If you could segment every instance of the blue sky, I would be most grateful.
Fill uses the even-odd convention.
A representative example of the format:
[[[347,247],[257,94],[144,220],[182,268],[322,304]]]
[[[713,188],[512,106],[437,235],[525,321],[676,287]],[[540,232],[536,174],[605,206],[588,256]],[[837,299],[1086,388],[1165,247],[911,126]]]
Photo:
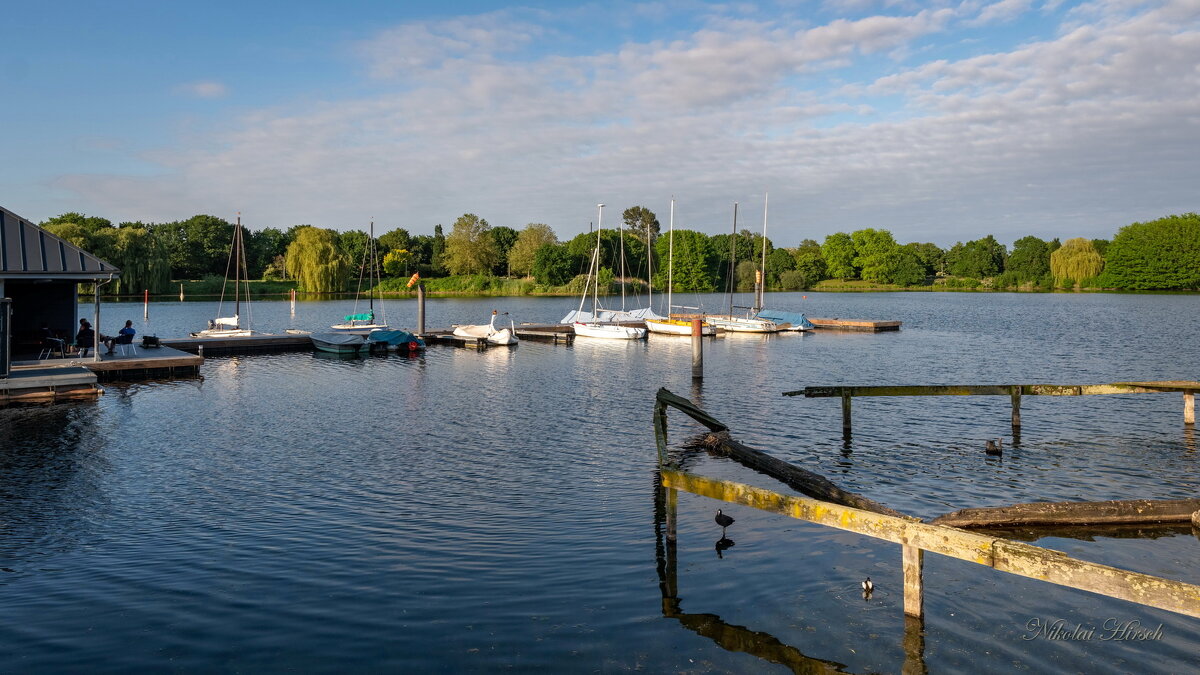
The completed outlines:
[[[716,234],[727,229],[734,200],[747,223],[760,222],[763,194],[770,192],[771,238],[781,245],[865,227],[889,228],[900,241],[932,241],[945,245],[991,233],[1007,244],[1024,235],[1109,237],[1123,224],[1196,209],[1200,168],[1200,2],[985,0],[920,3],[901,0],[797,0],[772,3],[561,3],[241,2],[63,2],[46,9],[25,2],[6,8],[6,34],[0,52],[1,205],[36,221],[71,210],[122,220],[165,221],[206,213],[228,217],[239,211],[253,228],[308,223],[340,229],[402,227],[424,234],[468,211],[517,230],[531,222],[546,222],[564,239],[586,230],[599,201],[616,210],[640,203],[665,218],[674,195],[678,225]]]

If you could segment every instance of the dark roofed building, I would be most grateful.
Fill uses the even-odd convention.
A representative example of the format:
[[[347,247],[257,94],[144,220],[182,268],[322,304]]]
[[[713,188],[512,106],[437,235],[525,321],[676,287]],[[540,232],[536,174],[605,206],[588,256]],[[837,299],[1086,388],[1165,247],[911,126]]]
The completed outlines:
[[[12,352],[18,354],[39,340],[43,322],[54,332],[68,339],[73,338],[78,319],[78,283],[107,280],[120,274],[119,269],[0,206],[0,297],[11,298],[11,318],[8,323],[9,335],[0,338],[6,340],[11,337]]]

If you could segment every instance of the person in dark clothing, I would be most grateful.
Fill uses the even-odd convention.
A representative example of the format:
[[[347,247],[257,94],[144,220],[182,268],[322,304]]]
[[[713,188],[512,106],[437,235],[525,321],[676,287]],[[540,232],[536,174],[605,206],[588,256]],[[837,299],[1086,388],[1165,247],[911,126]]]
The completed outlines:
[[[80,355],[86,357],[88,350],[95,346],[95,333],[90,324],[86,319],[80,319],[80,328],[75,338],[75,344],[79,351]]]
[[[127,320],[124,327],[118,331],[118,336],[105,338],[104,344],[106,345],[108,354],[112,354],[114,346],[119,343],[126,344],[131,344],[136,331],[132,326],[132,320]]]

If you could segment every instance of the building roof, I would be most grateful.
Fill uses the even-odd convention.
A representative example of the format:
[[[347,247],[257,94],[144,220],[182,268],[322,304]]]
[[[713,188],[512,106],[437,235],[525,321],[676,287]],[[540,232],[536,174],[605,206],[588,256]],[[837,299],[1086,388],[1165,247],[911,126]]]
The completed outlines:
[[[0,278],[15,279],[69,279],[92,280],[120,274],[120,270],[114,266],[39,227],[0,206]]]

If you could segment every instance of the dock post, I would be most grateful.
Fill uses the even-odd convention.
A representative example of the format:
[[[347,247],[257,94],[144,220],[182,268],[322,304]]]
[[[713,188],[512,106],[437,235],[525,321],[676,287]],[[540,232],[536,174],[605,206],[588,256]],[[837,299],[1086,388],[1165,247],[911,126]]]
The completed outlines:
[[[417,335],[421,336],[425,334],[425,291],[423,283],[417,283]]]
[[[692,333],[692,376],[693,380],[703,380],[703,340],[702,336],[703,328],[703,321],[699,319],[693,319],[691,323]]]
[[[1184,390],[1183,394],[1184,406],[1184,423],[1190,425],[1195,425],[1195,390]]]
[[[1011,424],[1013,428],[1020,428],[1021,424],[1020,410],[1022,390],[1020,385],[1013,385],[1011,388],[1011,399],[1012,403]]]
[[[916,546],[908,545],[902,545],[902,562],[904,585],[904,611],[905,615],[919,618],[923,617],[923,550]]]
[[[842,414],[842,424],[844,436],[851,434],[851,414],[852,406],[851,401],[852,397],[849,388],[841,388]]]

